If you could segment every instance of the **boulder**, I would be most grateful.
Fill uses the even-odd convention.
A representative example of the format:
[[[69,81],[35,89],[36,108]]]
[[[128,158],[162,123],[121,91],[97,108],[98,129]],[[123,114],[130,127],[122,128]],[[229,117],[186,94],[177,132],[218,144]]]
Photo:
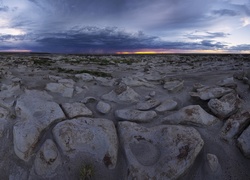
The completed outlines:
[[[221,169],[221,167],[218,159],[216,155],[208,153],[206,157],[207,159],[208,164],[210,171],[213,171],[211,172],[216,173],[220,171]]]
[[[174,125],[164,125],[147,128],[131,122],[118,122],[118,131],[120,139],[121,145],[125,153],[128,163],[128,173],[126,179],[177,179],[182,175],[191,167],[202,148],[204,144],[198,131],[191,127],[178,126]]]
[[[184,82],[183,80],[175,79],[169,78],[171,79],[165,80],[165,82],[163,88],[168,90],[170,92],[177,92],[181,90],[181,88],[182,90],[184,86]]]
[[[237,83],[235,82],[233,77],[229,77],[231,78],[227,78],[222,80],[218,82],[217,83],[218,86],[227,87],[235,89],[237,87]]]
[[[237,140],[237,144],[240,149],[244,155],[245,156],[248,158],[250,158],[250,137],[249,139],[250,135],[250,126],[247,126],[249,127],[245,130],[244,131]]]
[[[225,123],[222,128],[221,133],[221,137],[226,140],[231,140],[242,132],[250,122],[250,113],[246,111],[242,112],[238,112],[237,114],[231,116]]]
[[[209,114],[203,109],[198,105],[190,105],[186,107],[185,107],[174,113],[164,118],[162,121],[167,123],[176,124],[190,124],[200,126],[208,126],[213,124],[217,122],[218,119],[212,115]]]
[[[41,148],[38,152],[35,159],[34,164],[34,169],[36,174],[44,178],[50,178],[56,175],[56,170],[58,166],[62,163],[61,160],[61,158],[58,150],[55,144],[51,139],[47,139],[44,143]]]
[[[25,93],[18,98],[16,104],[15,110],[19,121],[14,125],[13,129],[13,133],[14,149],[16,154],[19,158],[23,160],[28,161],[33,149],[38,141],[41,132],[50,126],[50,124],[56,121],[56,120],[60,120],[66,118],[62,110],[58,104],[52,101],[52,97],[44,91],[30,90],[25,90]]]
[[[121,79],[121,83],[122,82],[128,86],[133,87],[143,86],[148,87],[154,87],[154,85],[149,83],[148,82],[148,81],[142,78],[136,77],[132,76],[134,77],[129,76],[131,77],[124,77]]]
[[[226,118],[237,112],[238,108],[239,110],[239,106],[240,102],[239,99],[235,93],[230,93],[228,94],[223,96],[222,98],[218,99],[212,99],[208,102],[208,106],[213,113],[219,117],[224,119],[225,118]]]
[[[94,77],[91,75],[87,73],[83,73],[81,74],[76,74],[75,77],[81,79],[83,81],[89,82],[90,81],[94,80]]]
[[[6,84],[2,84],[2,85],[0,89],[0,98],[4,98],[4,99],[12,97],[16,97],[19,93],[21,89],[20,90],[20,85],[16,83],[13,83],[8,85]]]
[[[62,104],[62,107],[64,111],[69,118],[73,118],[79,116],[91,116],[93,115],[92,111],[87,108],[85,104],[77,102],[73,102],[75,103],[66,103]]]
[[[136,105],[136,109],[141,110],[147,110],[157,107],[159,105],[160,105],[161,102],[155,99],[151,99],[149,100],[148,100],[144,102],[140,102]]]
[[[120,110],[116,110],[115,112],[115,116],[120,119],[122,120],[138,122],[149,122],[154,119],[157,115],[155,111],[142,111],[131,109],[122,109]]]
[[[91,118],[82,117],[76,119],[68,120],[58,123],[53,129],[53,135],[58,145],[64,154],[71,158],[78,157],[77,155],[82,155],[87,154],[88,156],[101,163],[103,163],[110,169],[115,168],[117,159],[118,145],[118,141],[115,127],[113,122],[109,120],[105,119]]]
[[[103,101],[100,101],[98,102],[96,107],[99,112],[103,114],[105,114],[109,113],[111,109],[111,105]]]
[[[233,92],[234,90],[230,88],[224,87],[206,87],[208,86],[204,87],[196,90],[198,91],[196,92],[190,92],[190,95],[193,97],[198,97],[202,100],[207,100],[215,98],[219,98],[226,94]]]
[[[163,101],[157,108],[156,106],[156,110],[155,108],[156,112],[162,113],[162,112],[174,110],[177,106],[178,104],[176,101],[172,100],[167,100]]]
[[[67,86],[67,85],[60,83],[49,83],[47,84],[45,89],[52,92],[59,93],[64,97],[72,98],[71,97],[73,96],[74,88],[70,87]]]

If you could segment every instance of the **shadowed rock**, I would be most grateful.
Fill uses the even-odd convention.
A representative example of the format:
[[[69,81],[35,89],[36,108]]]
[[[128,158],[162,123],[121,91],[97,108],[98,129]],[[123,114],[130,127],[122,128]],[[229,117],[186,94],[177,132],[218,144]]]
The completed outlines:
[[[250,137],[249,139],[250,135],[250,126],[248,126],[248,127],[240,136],[237,140],[237,144],[240,149],[244,155],[248,158],[250,158]]]

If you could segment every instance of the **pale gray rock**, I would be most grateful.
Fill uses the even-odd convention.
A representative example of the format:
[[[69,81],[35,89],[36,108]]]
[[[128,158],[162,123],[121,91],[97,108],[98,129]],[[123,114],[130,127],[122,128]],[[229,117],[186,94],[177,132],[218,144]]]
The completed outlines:
[[[174,110],[177,106],[178,104],[176,101],[172,100],[167,100],[163,101],[157,108],[156,106],[156,110],[155,108],[156,112],[162,113],[162,112]]]
[[[115,112],[115,116],[120,119],[123,120],[139,122],[149,122],[154,119],[157,115],[158,114],[154,111],[142,111],[131,109],[123,109],[119,110],[116,110]]]
[[[59,93],[64,97],[72,98],[70,97],[72,97],[74,92],[74,88],[72,87],[68,87],[68,85],[60,83],[49,83],[47,84],[45,89],[52,92]]]
[[[219,98],[226,94],[233,92],[233,89],[225,87],[206,87],[208,86],[204,87],[196,90],[198,91],[196,92],[190,92],[190,95],[193,97],[198,97],[202,100],[207,100],[215,98]]]
[[[163,119],[163,122],[165,122],[173,124],[190,124],[200,126],[208,126],[213,124],[217,122],[218,120],[216,117],[208,113],[198,105],[190,105],[186,107],[185,107],[174,113],[168,116]]]
[[[52,123],[57,120],[60,120],[66,118],[62,110],[58,104],[52,101],[52,97],[44,91],[30,90],[25,90],[25,93],[18,98],[15,109],[17,117],[18,117],[19,121],[14,125],[13,129],[13,133],[14,149],[16,154],[19,158],[23,160],[28,161],[35,145],[38,141],[41,132],[45,129]]]
[[[96,161],[103,163],[110,169],[115,168],[117,159],[118,145],[118,141],[115,127],[113,122],[109,120],[105,119],[98,119],[81,117],[83,118],[76,118],[78,119],[67,120],[59,123],[54,127],[53,132],[56,142],[60,147],[64,154],[73,158],[77,156],[75,155],[87,154]]]
[[[229,77],[231,78],[227,78],[222,80],[218,82],[217,83],[218,86],[227,87],[235,89],[237,87],[237,83],[235,82],[233,77]]]
[[[243,111],[245,112],[239,112],[234,115],[231,116],[225,123],[222,128],[221,133],[221,137],[226,140],[231,140],[242,132],[250,122],[250,113],[247,111]]]
[[[2,84],[2,85],[0,89],[0,98],[6,98],[15,97],[19,94],[17,93],[20,92],[21,88],[20,90],[20,85],[16,83],[13,83],[8,85],[6,84]]]
[[[136,108],[136,109],[141,110],[149,110],[158,106],[158,104],[159,106],[161,102],[155,99],[151,99],[144,102],[141,102],[137,103]]]
[[[183,80],[175,79],[167,79],[169,80],[165,80],[165,84],[164,84],[163,88],[168,90],[170,92],[177,92],[181,90],[181,88],[182,90],[184,86],[184,82]]]
[[[182,175],[191,167],[202,148],[204,144],[198,131],[191,127],[178,126],[174,125],[164,125],[148,128],[141,126],[138,124],[130,122],[118,122],[118,131],[122,148],[124,149],[128,164],[129,171],[128,176],[124,179],[164,179],[168,180],[172,179],[176,179]]]
[[[93,114],[91,110],[87,108],[85,104],[77,102],[73,102],[75,103],[66,103],[62,104],[62,107],[69,118],[73,118],[79,116],[92,116]]]
[[[150,97],[154,97],[156,94],[156,92],[155,91],[151,91],[149,94]]]
[[[48,75],[48,79],[52,81],[57,81],[61,79],[62,79],[62,77],[53,75]]]
[[[75,77],[87,82],[95,80],[93,79],[95,78],[91,75],[87,73],[83,73],[81,74],[76,74]]]
[[[7,124],[7,120],[5,119],[0,118],[0,138],[3,137],[6,124]]]
[[[102,86],[109,87],[113,87],[115,83],[116,79],[114,78],[109,78],[99,77],[95,77],[95,80],[101,84]]]
[[[98,102],[96,107],[99,112],[103,114],[105,114],[109,113],[111,109],[111,105],[103,101],[100,101]]]
[[[248,126],[248,127],[240,136],[237,140],[237,144],[240,149],[244,155],[245,156],[248,158],[250,158],[250,137],[249,139],[250,135],[250,126]]]
[[[207,157],[208,164],[211,171],[214,173],[220,170],[220,166],[221,167],[218,159],[216,155],[208,153],[206,157]]]
[[[62,163],[61,160],[61,158],[57,148],[55,144],[51,139],[47,139],[44,143],[41,148],[38,152],[35,159],[34,164],[34,169],[36,174],[44,178],[50,178],[56,175],[56,170],[58,166]]]
[[[208,102],[208,106],[214,114],[221,118],[226,118],[235,113],[239,109],[239,105],[240,103],[239,99],[235,93],[229,93],[231,94],[224,95],[222,98],[218,99],[212,99]]]
[[[135,87],[142,86],[149,87],[153,87],[155,86],[147,82],[148,81],[142,78],[137,77],[133,77],[129,76],[131,77],[123,77],[121,80],[122,82],[128,86]]]
[[[104,94],[101,98],[108,101],[120,103],[134,103],[139,101],[140,97],[140,95],[131,88],[126,86],[124,87],[119,86],[121,87],[117,88],[116,88],[107,94]]]
[[[67,87],[69,88],[73,88],[75,84],[75,82],[71,79],[60,79],[59,78],[58,83],[62,84]]]

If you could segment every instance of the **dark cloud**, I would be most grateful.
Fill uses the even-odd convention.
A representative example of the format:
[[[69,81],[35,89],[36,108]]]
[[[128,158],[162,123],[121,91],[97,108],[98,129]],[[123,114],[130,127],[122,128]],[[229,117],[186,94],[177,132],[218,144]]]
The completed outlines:
[[[209,39],[224,38],[230,35],[229,33],[219,32],[206,32],[205,34],[201,35],[199,35],[195,33],[193,33],[185,35],[187,38],[194,40],[194,39],[199,40]]]
[[[239,45],[230,47],[230,51],[231,50],[242,51],[240,50],[245,51],[250,51],[250,44],[243,44]]]
[[[235,16],[239,14],[239,13],[233,10],[227,9],[222,9],[218,10],[214,10],[213,13],[214,14],[220,16]]]
[[[1,3],[0,5],[0,13],[1,11],[4,12],[8,12],[9,11],[9,7],[7,6],[1,6]]]

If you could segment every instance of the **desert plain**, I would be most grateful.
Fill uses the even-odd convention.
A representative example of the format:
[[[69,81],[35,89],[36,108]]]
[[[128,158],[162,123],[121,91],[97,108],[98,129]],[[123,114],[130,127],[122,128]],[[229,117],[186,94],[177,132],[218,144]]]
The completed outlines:
[[[250,59],[250,55],[244,54],[170,54],[148,55],[89,55],[67,54],[3,53],[0,56],[0,179],[20,180],[55,179],[104,179],[115,180],[136,179],[140,180],[149,179],[161,180],[174,179],[210,180],[215,179],[230,180],[250,180]]]

